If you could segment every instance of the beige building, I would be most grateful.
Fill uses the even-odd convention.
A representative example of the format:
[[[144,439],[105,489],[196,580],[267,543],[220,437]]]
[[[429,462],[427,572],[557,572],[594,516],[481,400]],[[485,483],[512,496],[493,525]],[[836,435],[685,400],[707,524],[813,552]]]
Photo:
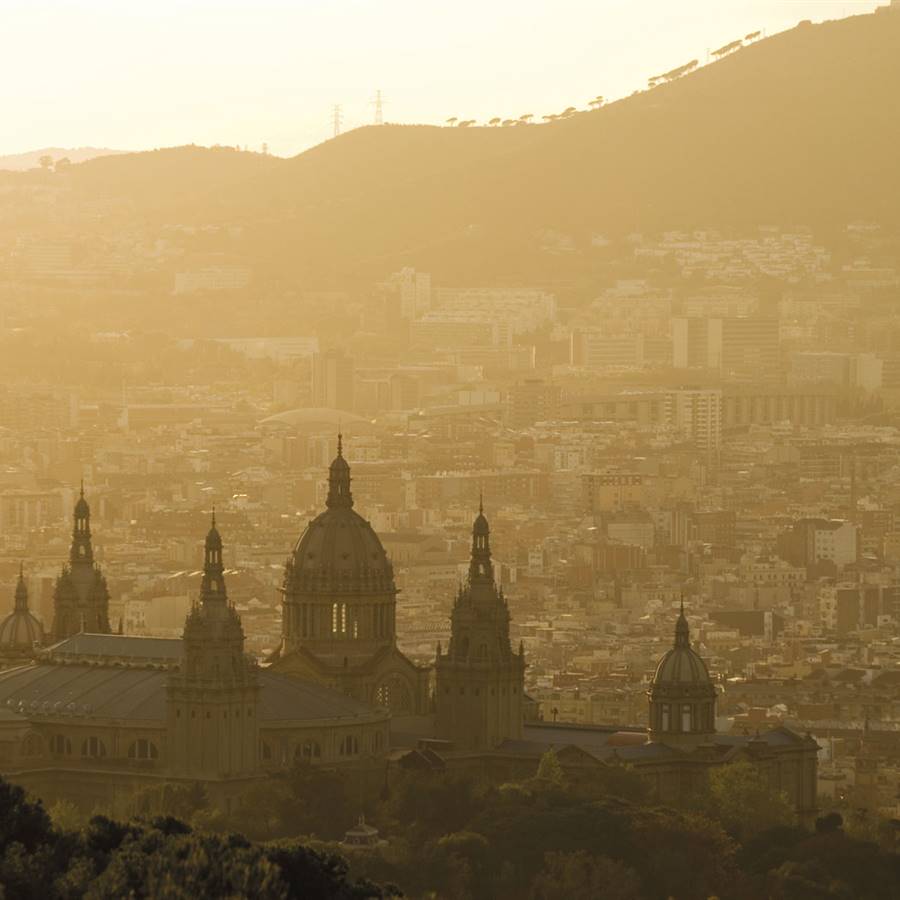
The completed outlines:
[[[284,576],[282,642],[271,663],[275,671],[311,679],[336,688],[365,703],[391,710],[395,714],[423,714],[429,707],[429,670],[415,666],[397,647],[396,622],[396,588],[392,565],[372,525],[353,509],[350,467],[344,458],[340,435],[337,455],[330,467],[326,510],[309,523],[287,563]]]
[[[137,789],[165,783],[203,783],[212,801],[226,808],[242,803],[254,782],[270,770],[290,767],[296,760],[316,764],[355,765],[385,757],[388,748],[389,712],[353,699],[326,686],[261,667],[244,654],[244,634],[239,615],[229,601],[223,572],[221,539],[214,523],[206,539],[204,571],[200,597],[187,617],[182,640],[79,632],[37,652],[34,661],[0,672],[0,757],[5,775],[49,802],[62,797],[86,807],[125,812]],[[22,632],[23,610],[18,608],[0,629],[0,636]]]

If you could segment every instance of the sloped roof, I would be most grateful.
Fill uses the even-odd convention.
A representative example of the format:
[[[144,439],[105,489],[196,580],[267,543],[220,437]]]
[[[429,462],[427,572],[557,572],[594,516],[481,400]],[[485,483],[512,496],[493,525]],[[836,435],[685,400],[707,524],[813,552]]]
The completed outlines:
[[[71,717],[75,719],[121,719],[159,726],[165,723],[167,671],[157,669],[90,665],[38,663],[0,672],[0,706],[33,717]],[[259,675],[261,688],[259,717],[261,722],[301,722],[334,719],[367,719],[387,714],[335,690],[307,680],[262,670]]]
[[[50,658],[64,660],[78,657],[107,658],[129,657],[142,662],[161,660],[176,662],[183,656],[183,641],[179,638],[172,639],[129,635],[78,633],[49,647],[46,652]]]

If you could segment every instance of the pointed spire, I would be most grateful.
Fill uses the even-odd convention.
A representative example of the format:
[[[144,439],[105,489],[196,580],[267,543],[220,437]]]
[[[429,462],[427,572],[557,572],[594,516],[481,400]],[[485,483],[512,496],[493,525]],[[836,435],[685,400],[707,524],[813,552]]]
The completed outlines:
[[[488,577],[492,580],[493,574],[489,536],[490,532],[489,524],[483,510],[483,498],[480,498],[479,513],[474,521],[472,531],[472,545],[469,576],[471,580],[478,577]]]
[[[214,529],[216,528],[216,514],[215,505],[213,503],[211,513],[211,528]]]
[[[90,508],[85,498],[84,489],[84,482],[81,478],[79,497],[75,505],[73,513],[73,521],[72,542],[70,550],[70,562],[93,564],[93,552],[91,540],[90,519]]]
[[[224,568],[222,555],[223,545],[221,536],[216,526],[214,509],[211,516],[211,526],[205,539],[204,558],[204,572],[201,585],[201,600],[204,604],[209,600],[227,600],[224,581]]]
[[[26,611],[28,608],[28,596],[27,585],[24,576],[24,570],[23,563],[20,561],[20,569],[17,583],[15,591],[15,609],[18,611]]]
[[[343,455],[343,436],[340,430],[338,436],[337,454],[329,469],[329,490],[326,505],[329,509],[334,508],[352,508],[353,504],[352,494],[350,488],[351,481],[349,465]]]
[[[480,488],[479,493],[479,514],[482,515],[484,514],[483,495],[483,488]]]
[[[689,625],[684,612],[684,596],[682,592],[680,603],[680,613],[676,622],[675,633],[675,647],[690,648],[690,640]]]

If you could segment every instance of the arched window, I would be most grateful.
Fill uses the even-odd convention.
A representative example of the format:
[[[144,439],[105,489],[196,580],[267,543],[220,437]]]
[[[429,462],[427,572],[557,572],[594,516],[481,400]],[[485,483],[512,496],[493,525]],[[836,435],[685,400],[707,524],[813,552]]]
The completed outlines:
[[[661,711],[661,722],[660,726],[662,731],[668,731],[670,727],[670,708],[669,704],[662,704]]]
[[[159,756],[158,748],[153,742],[145,738],[134,740],[130,745],[128,751],[128,758],[139,760],[156,760]]]
[[[271,761],[273,758],[273,753],[271,745],[267,742],[261,739],[260,744],[260,758],[264,761]]]
[[[41,736],[35,732],[28,733],[23,741],[22,750],[22,755],[26,757],[37,757],[42,755],[43,751],[43,742]]]
[[[342,739],[339,749],[339,754],[345,756],[356,755],[359,751],[359,747],[358,738],[351,735],[347,735]]]
[[[295,760],[300,760],[309,762],[321,758],[322,753],[320,744],[315,740],[307,740],[297,746],[295,750]]]
[[[681,724],[681,731],[687,733],[692,731],[692,725],[691,706],[687,704],[682,705]]]
[[[98,737],[92,736],[83,740],[81,747],[81,756],[84,757],[97,759],[107,757],[106,748],[104,742]]]
[[[71,741],[66,736],[59,734],[54,734],[50,740],[50,750],[53,755],[58,756],[70,756],[72,753]]]

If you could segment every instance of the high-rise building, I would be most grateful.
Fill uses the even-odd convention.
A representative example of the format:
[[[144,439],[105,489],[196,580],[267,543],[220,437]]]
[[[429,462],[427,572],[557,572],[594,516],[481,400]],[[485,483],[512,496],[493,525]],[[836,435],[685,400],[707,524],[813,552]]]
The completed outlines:
[[[556,418],[559,414],[559,406],[562,394],[562,387],[537,379],[526,379],[509,387],[506,400],[508,424],[514,428],[522,428],[530,426],[539,421],[546,421]]]
[[[696,389],[680,389],[670,393],[670,422],[692,440],[697,450],[704,454],[704,462],[713,463],[717,458],[721,443],[722,417],[722,392],[718,390]]]
[[[340,349],[331,349],[314,355],[312,359],[312,401],[315,406],[348,411],[353,411],[355,399],[355,362]]]
[[[755,316],[739,316],[712,318],[687,316],[672,318],[673,350],[672,363],[675,368],[698,368],[717,369],[724,372],[751,373],[758,376],[776,372],[779,362],[779,323],[777,319]]]
[[[523,703],[525,660],[522,645],[515,654],[510,645],[510,614],[503,593],[496,585],[490,547],[488,522],[481,508],[473,526],[471,557],[467,581],[457,595],[451,617],[451,639],[446,653],[438,646],[435,667],[436,734],[459,749],[490,750],[507,740],[521,738],[523,726]]]

